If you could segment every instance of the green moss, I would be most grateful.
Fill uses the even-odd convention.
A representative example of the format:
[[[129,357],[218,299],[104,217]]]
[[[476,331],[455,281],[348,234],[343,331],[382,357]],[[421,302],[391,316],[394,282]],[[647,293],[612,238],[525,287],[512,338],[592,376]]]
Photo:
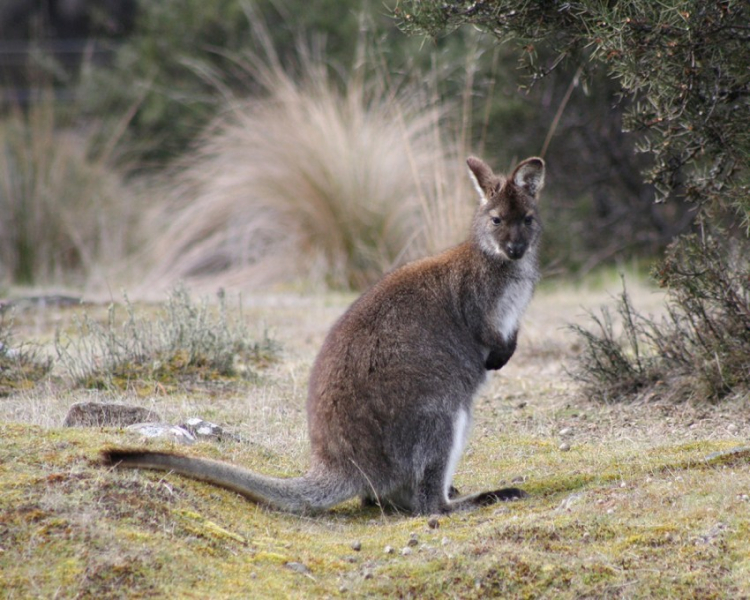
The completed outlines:
[[[118,441],[116,430],[53,430],[3,423],[0,427],[0,543],[0,584],[10,597],[156,597],[269,598],[339,596],[447,598],[512,597],[522,598],[639,597],[742,597],[750,594],[750,564],[746,548],[750,525],[747,502],[740,499],[750,474],[750,464],[737,453],[730,469],[706,463],[705,456],[733,447],[725,441],[669,445],[633,454],[618,447],[579,448],[578,454],[554,452],[555,443],[535,438],[512,439],[519,453],[504,458],[502,470],[527,475],[528,500],[440,517],[440,528],[430,529],[425,517],[390,515],[351,502],[316,518],[302,518],[266,510],[227,491],[177,476],[102,469],[95,460],[101,447]],[[467,491],[481,488],[497,464],[483,457],[469,460],[460,484]],[[234,461],[271,471],[270,459],[259,449],[249,446],[233,453]],[[214,446],[200,445],[190,451],[216,458],[221,454]],[[494,453],[510,444],[508,438],[495,441]],[[355,540],[362,544],[358,552],[350,547]],[[301,563],[305,569],[290,568],[289,563]],[[407,546],[413,534],[418,545]]]

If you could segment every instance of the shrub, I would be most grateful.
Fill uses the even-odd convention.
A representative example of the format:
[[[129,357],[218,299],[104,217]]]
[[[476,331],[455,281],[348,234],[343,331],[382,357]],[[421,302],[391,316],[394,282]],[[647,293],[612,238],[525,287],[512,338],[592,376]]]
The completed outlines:
[[[583,337],[584,349],[573,376],[584,384],[584,390],[590,398],[608,401],[628,399],[641,395],[660,396],[673,400],[692,399],[715,401],[748,392],[750,383],[750,245],[734,241],[728,249],[715,237],[685,236],[670,246],[665,261],[657,272],[660,282],[668,291],[668,317],[660,322],[638,315],[624,291],[617,307],[621,318],[622,336],[616,335],[608,311],[593,317],[598,330],[593,332],[577,326],[572,328]]]
[[[117,308],[114,304],[110,305],[106,324],[102,325],[86,314],[77,323],[77,335],[70,337],[58,332],[55,342],[58,359],[74,382],[83,387],[103,389],[137,387],[144,382],[156,382],[169,385],[179,382],[202,381],[224,378],[249,377],[252,373],[251,367],[265,365],[274,360],[278,351],[278,345],[266,335],[259,341],[252,342],[240,315],[237,319],[231,318],[227,309],[225,296],[220,293],[218,309],[214,310],[206,300],[196,306],[184,288],[178,287],[171,292],[167,304],[156,318],[138,314],[126,295],[125,300],[126,319],[118,325]]]

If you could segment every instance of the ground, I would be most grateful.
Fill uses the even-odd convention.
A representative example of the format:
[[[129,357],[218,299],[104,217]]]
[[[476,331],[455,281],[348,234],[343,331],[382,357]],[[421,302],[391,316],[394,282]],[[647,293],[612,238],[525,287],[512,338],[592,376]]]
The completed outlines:
[[[252,504],[229,492],[173,475],[108,470],[97,464],[98,451],[108,444],[166,446],[114,428],[66,429],[60,426],[69,405],[82,400],[129,402],[152,408],[170,423],[195,415],[223,425],[241,440],[195,444],[188,452],[230,461],[267,474],[293,475],[305,470],[307,455],[304,403],[309,368],[329,326],[354,297],[350,295],[281,293],[243,296],[243,316],[251,330],[267,330],[283,347],[279,360],[242,385],[135,388],[117,392],[76,389],[55,377],[0,399],[0,598],[235,597],[533,597],[576,598],[585,597],[750,598],[750,418],[746,398],[715,406],[699,402],[671,406],[648,398],[634,404],[601,404],[583,399],[568,374],[579,348],[566,323],[586,321],[585,312],[609,302],[620,286],[615,277],[579,286],[547,282],[535,297],[524,320],[517,353],[502,371],[492,374],[476,403],[472,436],[456,474],[455,485],[466,492],[512,484],[527,490],[530,498],[435,519],[386,513],[351,502],[316,518],[284,515]],[[17,315],[18,337],[51,342],[56,327],[65,329],[81,306],[27,310]],[[657,314],[661,306],[660,293],[633,281],[628,286],[637,308]]]

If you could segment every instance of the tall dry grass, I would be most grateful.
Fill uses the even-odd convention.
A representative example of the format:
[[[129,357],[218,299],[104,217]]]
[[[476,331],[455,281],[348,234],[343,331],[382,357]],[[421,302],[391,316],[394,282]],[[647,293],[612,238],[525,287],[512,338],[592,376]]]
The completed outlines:
[[[62,122],[51,97],[42,99],[25,110],[11,110],[0,121],[0,258],[0,279],[6,283],[39,284],[81,284],[123,258],[131,251],[137,208],[121,178],[110,166],[106,156],[89,156],[93,134]]]
[[[170,200],[148,219],[155,242],[148,252],[152,264],[146,283],[149,289],[169,287],[177,280],[189,280],[192,285],[209,284],[253,286],[304,281],[307,285],[352,288],[363,287],[397,264],[454,244],[463,237],[474,202],[465,181],[464,150],[442,132],[443,114],[430,87],[393,82],[383,69],[365,76],[361,70],[335,80],[320,53],[301,51],[297,68],[285,68],[271,50],[246,62],[245,66],[264,93],[248,100],[228,99],[228,110],[208,131],[197,148],[163,184]]]

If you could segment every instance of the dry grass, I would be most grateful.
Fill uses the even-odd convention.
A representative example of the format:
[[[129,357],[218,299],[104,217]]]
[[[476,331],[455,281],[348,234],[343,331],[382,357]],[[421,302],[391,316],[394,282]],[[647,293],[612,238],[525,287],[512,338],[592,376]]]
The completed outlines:
[[[52,99],[43,99],[23,111],[10,111],[0,122],[0,212],[4,215],[0,222],[0,278],[6,282],[53,284],[63,282],[94,283],[103,276],[104,267],[111,267],[133,250],[137,204],[120,177],[109,165],[107,155],[89,156],[94,133],[70,127],[57,113]]]
[[[209,130],[198,147],[163,185],[170,200],[152,217],[150,231],[155,243],[148,253],[153,265],[146,287],[168,287],[178,279],[190,280],[192,285],[220,280],[224,286],[242,284],[250,288],[271,283],[302,281],[337,288],[359,288],[377,279],[383,272],[408,259],[449,246],[463,237],[473,203],[457,144],[445,142],[441,130],[441,113],[423,87],[391,82],[385,75],[369,76],[356,72],[336,81],[321,56],[301,50],[297,69],[283,68],[269,48],[265,56],[254,57],[246,63],[256,81],[261,82],[264,92],[252,100],[230,100],[226,113]]]

